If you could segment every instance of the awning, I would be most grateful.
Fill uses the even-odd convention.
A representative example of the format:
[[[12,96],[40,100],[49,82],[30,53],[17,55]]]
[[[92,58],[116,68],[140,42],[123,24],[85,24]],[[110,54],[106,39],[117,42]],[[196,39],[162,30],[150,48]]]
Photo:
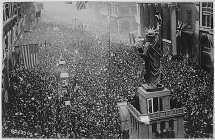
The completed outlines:
[[[69,76],[69,74],[67,73],[60,73],[60,77],[63,78],[68,78]]]

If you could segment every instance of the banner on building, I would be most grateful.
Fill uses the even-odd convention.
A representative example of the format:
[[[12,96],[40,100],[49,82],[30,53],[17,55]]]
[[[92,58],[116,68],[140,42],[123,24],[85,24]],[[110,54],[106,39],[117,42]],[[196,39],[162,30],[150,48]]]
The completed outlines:
[[[21,54],[22,56],[23,62],[25,69],[30,69],[34,67],[38,64],[39,64],[38,56],[39,50],[39,45],[37,44],[31,44],[27,45],[24,45],[20,46],[21,50]]]

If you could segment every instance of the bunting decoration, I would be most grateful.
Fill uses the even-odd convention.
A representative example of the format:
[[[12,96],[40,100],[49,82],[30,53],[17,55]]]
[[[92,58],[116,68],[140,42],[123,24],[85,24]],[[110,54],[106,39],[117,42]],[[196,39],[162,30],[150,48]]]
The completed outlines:
[[[22,56],[25,69],[30,69],[34,67],[38,64],[38,59],[39,45],[37,44],[31,44],[27,45],[22,45],[21,48],[21,52]]]
[[[77,9],[77,10],[86,9],[86,5],[87,1],[77,1],[76,5]]]
[[[183,23],[182,21],[178,21],[178,24],[176,32],[176,37],[181,36],[181,32],[185,27],[187,24],[188,23]]]

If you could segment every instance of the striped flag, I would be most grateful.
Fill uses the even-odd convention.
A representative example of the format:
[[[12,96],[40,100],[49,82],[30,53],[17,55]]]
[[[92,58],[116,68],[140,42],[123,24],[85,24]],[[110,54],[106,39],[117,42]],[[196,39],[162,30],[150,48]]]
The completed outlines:
[[[178,26],[176,32],[176,37],[181,36],[181,32],[185,27],[187,24],[188,23],[183,23],[182,21],[178,21]]]
[[[76,5],[77,9],[77,10],[86,9],[86,5],[87,1],[77,1]]]
[[[27,45],[22,45],[21,48],[21,52],[22,56],[25,69],[30,69],[32,68],[39,63],[38,60],[39,45],[37,44],[31,44]]]

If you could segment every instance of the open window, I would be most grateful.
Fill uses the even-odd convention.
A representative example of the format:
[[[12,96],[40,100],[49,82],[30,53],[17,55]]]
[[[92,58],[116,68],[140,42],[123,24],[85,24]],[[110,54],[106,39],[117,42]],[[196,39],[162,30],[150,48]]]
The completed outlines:
[[[165,99],[161,98],[155,97],[157,98],[153,98],[147,99],[148,111],[150,113],[156,112],[159,111],[163,111],[164,109],[164,104],[163,106],[164,100]]]

